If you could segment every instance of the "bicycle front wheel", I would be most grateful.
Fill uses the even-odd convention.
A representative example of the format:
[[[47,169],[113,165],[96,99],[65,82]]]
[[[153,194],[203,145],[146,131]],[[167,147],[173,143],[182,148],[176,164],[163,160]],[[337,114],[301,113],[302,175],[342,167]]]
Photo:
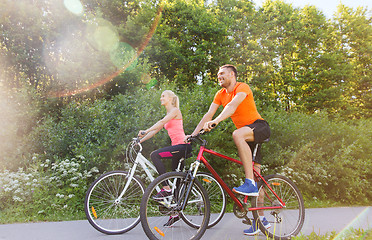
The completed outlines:
[[[196,177],[205,189],[208,195],[210,203],[210,217],[209,221],[208,228],[215,226],[222,218],[225,212],[226,204],[226,197],[223,189],[221,185],[217,181],[211,173],[197,172]],[[199,227],[197,224],[187,218],[187,216],[183,216],[183,220],[192,227]],[[192,192],[191,194],[196,194]]]
[[[285,204],[284,208],[268,209],[253,211],[253,215],[259,225],[261,231],[271,238],[280,239],[289,239],[293,236],[296,236],[302,228],[305,216],[305,211],[303,198],[298,188],[291,180],[283,176],[275,174],[264,177],[268,184]],[[259,196],[252,199],[252,208],[269,207],[274,207],[281,206],[281,204],[277,197],[271,191],[265,183],[261,180],[258,185]],[[258,216],[265,216],[268,222],[263,223]]]
[[[124,188],[128,181],[128,173],[123,171],[113,171],[102,175],[92,183],[86,194],[84,205],[86,216],[90,224],[99,231],[106,234],[122,234],[134,228],[140,221],[139,215],[140,203],[144,190],[144,186],[140,179],[136,176],[133,176],[123,196],[119,198],[124,189]]]
[[[140,215],[143,229],[149,239],[171,239],[175,240],[192,239],[200,239],[207,228],[210,214],[210,203],[206,191],[198,180],[195,180],[188,198],[186,192],[191,183],[189,178],[185,172],[168,172],[158,177],[149,185],[144,194],[141,203]],[[168,197],[154,199],[154,197],[165,184],[171,186],[172,192]],[[198,226],[196,227],[191,227],[181,219],[184,216]],[[185,202],[185,206],[182,210],[182,208]]]

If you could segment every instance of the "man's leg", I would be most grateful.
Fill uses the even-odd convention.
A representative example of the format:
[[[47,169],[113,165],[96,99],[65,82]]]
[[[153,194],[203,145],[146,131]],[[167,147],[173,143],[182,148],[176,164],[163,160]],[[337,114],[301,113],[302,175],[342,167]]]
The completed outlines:
[[[264,195],[264,191],[260,191],[259,193],[258,200],[258,207],[263,207]],[[257,163],[254,163],[254,168],[260,175],[261,173],[261,164]],[[259,210],[259,212],[258,210],[259,216],[264,216],[264,214],[263,210]]]
[[[247,142],[247,141],[251,142],[254,141],[254,135],[253,130],[249,127],[245,126],[234,131],[233,136],[234,141],[238,149],[238,153],[243,165],[245,173],[245,182],[242,186],[232,189],[236,192],[244,195],[251,196],[258,196],[257,187],[255,186],[255,182],[253,178],[252,156],[252,152]]]
[[[247,142],[253,142],[254,140],[253,130],[251,128],[247,127],[243,127],[238,129],[233,132],[233,139],[237,147],[239,156],[243,164],[244,169],[245,173],[245,177],[249,179],[253,179],[252,158],[252,152]]]

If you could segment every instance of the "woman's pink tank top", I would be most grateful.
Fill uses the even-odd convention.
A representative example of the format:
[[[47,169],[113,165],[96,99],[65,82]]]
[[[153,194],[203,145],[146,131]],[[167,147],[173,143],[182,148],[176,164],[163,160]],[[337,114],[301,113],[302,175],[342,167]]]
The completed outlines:
[[[183,120],[181,119],[172,119],[164,125],[164,127],[168,132],[168,134],[171,139],[172,145],[185,144],[184,140],[185,136],[185,135],[183,127]]]

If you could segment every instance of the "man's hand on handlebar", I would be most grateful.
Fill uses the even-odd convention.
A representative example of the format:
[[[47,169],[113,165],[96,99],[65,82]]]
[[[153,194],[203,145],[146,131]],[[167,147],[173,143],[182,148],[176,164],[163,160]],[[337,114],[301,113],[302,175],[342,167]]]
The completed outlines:
[[[205,123],[203,129],[204,131],[208,132],[217,126],[218,123],[214,121],[209,121]]]
[[[198,134],[194,135],[186,135],[184,139],[185,144],[186,143],[189,143],[192,139],[193,138],[198,137],[200,135],[206,133],[204,132],[208,132],[217,126],[218,123],[214,121],[210,121],[206,122],[203,128],[203,129],[200,130]]]

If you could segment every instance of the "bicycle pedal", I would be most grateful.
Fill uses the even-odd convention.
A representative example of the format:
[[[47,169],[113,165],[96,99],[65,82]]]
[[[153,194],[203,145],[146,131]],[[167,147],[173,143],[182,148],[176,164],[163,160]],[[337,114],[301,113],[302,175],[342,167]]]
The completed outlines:
[[[250,218],[249,220],[245,219],[243,220],[242,221],[243,224],[252,225]]]

